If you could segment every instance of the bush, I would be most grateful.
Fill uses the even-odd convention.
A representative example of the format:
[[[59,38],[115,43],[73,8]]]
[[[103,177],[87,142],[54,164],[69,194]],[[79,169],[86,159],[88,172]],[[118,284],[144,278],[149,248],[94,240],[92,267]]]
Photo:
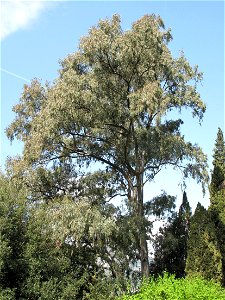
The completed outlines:
[[[125,295],[119,300],[166,300],[201,300],[225,300],[225,290],[218,284],[212,281],[208,281],[204,279],[197,277],[188,277],[184,279],[175,279],[175,277],[167,274],[163,274],[165,275],[156,279],[151,278],[149,283],[144,282],[139,293],[131,296]]]
[[[15,299],[15,295],[14,291],[13,291],[10,289],[3,289],[5,290],[1,290],[0,293],[0,300],[13,300]]]

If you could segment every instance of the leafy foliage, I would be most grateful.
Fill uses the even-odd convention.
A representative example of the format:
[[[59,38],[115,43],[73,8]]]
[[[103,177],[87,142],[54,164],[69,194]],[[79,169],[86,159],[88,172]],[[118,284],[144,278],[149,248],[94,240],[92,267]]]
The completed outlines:
[[[21,286],[26,275],[27,264],[23,256],[24,246],[26,242],[26,225],[25,227],[26,212],[24,200],[26,196],[26,192],[21,186],[21,184],[15,181],[10,182],[3,174],[0,174],[0,245],[1,243],[0,252],[0,290],[5,291],[0,295],[5,299],[10,299],[11,295],[17,295],[17,291]]]
[[[144,206],[146,215],[153,215],[157,217],[165,217],[173,213],[176,206],[175,203],[176,198],[174,196],[168,195],[164,192],[162,194],[153,198],[152,200],[145,202]]]
[[[192,277],[184,279],[177,279],[173,276],[169,276],[168,274],[164,274],[164,276],[156,279],[152,278],[149,283],[143,283],[140,293],[132,296],[126,295],[119,299],[124,300],[165,300],[163,299],[172,300],[176,299],[183,300],[193,300],[197,299],[218,300],[225,300],[225,290],[218,284],[212,281],[207,281],[199,277]]]
[[[0,281],[1,299],[78,299],[93,299],[98,289],[102,289],[102,295],[116,295],[117,292],[114,285],[124,290],[126,286],[126,278],[125,274],[130,268],[129,263],[136,254],[132,246],[132,233],[123,216],[118,215],[116,210],[111,204],[99,206],[85,199],[75,202],[71,199],[59,198],[47,203],[42,201],[34,202],[29,200],[29,194],[17,180],[0,175],[0,236],[1,240],[0,257],[0,267],[1,271]],[[106,290],[103,282],[112,286]],[[122,228],[127,233],[125,240]]]

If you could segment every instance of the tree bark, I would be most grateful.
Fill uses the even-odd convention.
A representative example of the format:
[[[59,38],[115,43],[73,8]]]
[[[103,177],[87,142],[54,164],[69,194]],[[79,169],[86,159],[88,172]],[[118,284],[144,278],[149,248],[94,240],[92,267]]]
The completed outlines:
[[[143,205],[143,174],[141,174],[136,177],[137,189],[137,200],[136,198],[137,209],[138,219],[140,220],[139,237],[139,244],[141,265],[141,269],[142,277],[145,277],[147,280],[149,277],[149,261],[148,256],[147,237],[146,230],[144,222],[145,219]]]

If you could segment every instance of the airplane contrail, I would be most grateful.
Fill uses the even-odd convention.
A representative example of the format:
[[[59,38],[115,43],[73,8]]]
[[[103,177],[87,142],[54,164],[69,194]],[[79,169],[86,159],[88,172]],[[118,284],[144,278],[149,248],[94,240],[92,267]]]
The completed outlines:
[[[2,71],[17,78],[25,81],[30,83],[31,81],[30,80],[23,77],[14,73],[2,68],[0,68],[1,70]]]

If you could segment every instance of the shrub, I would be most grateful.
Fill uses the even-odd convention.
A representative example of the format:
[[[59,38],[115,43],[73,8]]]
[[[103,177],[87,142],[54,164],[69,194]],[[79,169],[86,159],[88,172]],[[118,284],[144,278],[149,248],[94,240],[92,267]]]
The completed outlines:
[[[184,279],[177,279],[173,276],[165,273],[163,277],[160,277],[156,279],[152,278],[150,279],[149,283],[143,282],[140,293],[133,295],[124,295],[120,300],[169,300],[225,300],[225,290],[218,284],[213,281],[208,281],[199,277],[188,277]]]

